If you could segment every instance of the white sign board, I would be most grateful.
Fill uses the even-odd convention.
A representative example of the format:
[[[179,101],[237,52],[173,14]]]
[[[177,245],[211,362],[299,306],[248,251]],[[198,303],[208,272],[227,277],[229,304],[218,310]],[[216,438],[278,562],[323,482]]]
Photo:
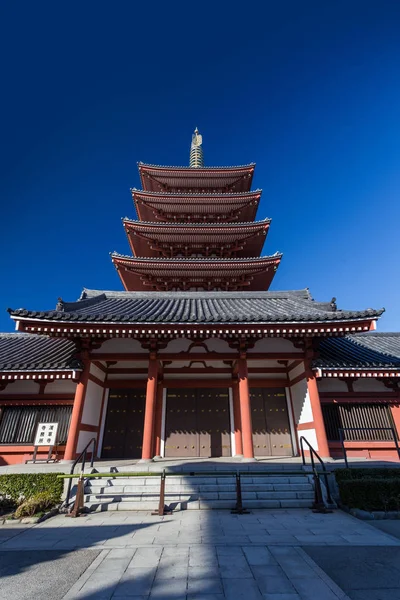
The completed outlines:
[[[58,427],[58,423],[39,423],[35,437],[34,446],[54,446],[56,443],[56,436]]]

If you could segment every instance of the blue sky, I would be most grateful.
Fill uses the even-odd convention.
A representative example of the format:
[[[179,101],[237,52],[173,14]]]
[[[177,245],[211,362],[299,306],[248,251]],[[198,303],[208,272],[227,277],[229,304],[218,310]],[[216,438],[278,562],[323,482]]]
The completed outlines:
[[[257,163],[254,186],[264,189],[258,218],[272,217],[272,225],[263,253],[285,253],[271,289],[309,288],[316,300],[329,301],[334,295],[341,309],[387,308],[378,326],[380,330],[400,330],[400,253],[399,249],[400,189],[400,4],[392,0],[244,2],[109,2],[22,2],[0,3],[0,49],[2,57],[1,130],[0,331],[14,330],[5,308],[54,309],[57,297],[74,301],[83,288],[123,289],[109,257],[109,251],[129,252],[120,217],[135,217],[129,187],[140,187],[136,162],[187,165],[192,129],[197,125],[203,134],[206,165]]]

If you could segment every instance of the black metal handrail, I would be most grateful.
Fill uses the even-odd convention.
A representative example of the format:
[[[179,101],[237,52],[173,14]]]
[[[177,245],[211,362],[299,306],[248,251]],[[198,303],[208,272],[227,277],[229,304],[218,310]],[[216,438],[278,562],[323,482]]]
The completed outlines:
[[[299,440],[300,444],[303,466],[306,465],[304,449],[303,442],[307,443],[310,453],[310,458],[313,472],[318,476],[318,472],[316,468],[314,457],[315,456],[319,462],[322,468],[322,474],[324,478],[327,494],[328,502],[332,504],[333,503],[330,491],[330,488],[328,478],[328,473],[325,465],[322,459],[316,451],[304,436],[301,436]]]
[[[82,458],[81,474],[85,473],[84,472],[86,461],[86,454],[90,445],[93,444],[90,463],[90,467],[93,467],[95,451],[96,442],[96,438],[94,436],[88,443],[77,458],[75,460],[71,466],[70,472],[70,476],[74,475],[74,470],[76,466]],[[68,485],[66,495],[64,502],[64,507],[68,508],[71,489],[72,481],[71,476],[68,480]]]
[[[349,431],[391,431],[392,435],[398,455],[400,461],[400,450],[397,435],[395,431],[394,427],[362,427],[358,428],[346,427],[344,428],[338,428],[341,446],[342,446],[343,454],[346,467],[350,469],[347,457],[347,452],[345,446],[345,441],[363,441],[361,440],[344,440],[344,432]],[[372,441],[381,441],[379,440],[369,440]],[[380,440],[383,441],[389,441],[387,440]]]

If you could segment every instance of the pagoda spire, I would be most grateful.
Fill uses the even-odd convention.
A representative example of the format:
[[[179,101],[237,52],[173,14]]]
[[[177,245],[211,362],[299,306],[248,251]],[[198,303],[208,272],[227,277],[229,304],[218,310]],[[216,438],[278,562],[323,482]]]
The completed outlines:
[[[192,135],[192,139],[190,153],[190,167],[195,168],[204,167],[203,151],[202,146],[202,136],[199,132],[197,127]]]

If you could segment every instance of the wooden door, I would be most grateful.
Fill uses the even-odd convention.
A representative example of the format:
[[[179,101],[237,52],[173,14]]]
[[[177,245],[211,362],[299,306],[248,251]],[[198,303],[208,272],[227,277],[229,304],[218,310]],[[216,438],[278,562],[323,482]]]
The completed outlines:
[[[253,434],[253,443],[255,456],[271,456],[271,448],[270,437],[267,432],[266,413],[264,394],[264,388],[251,388],[250,392],[251,404],[251,410]]]
[[[143,434],[145,393],[145,389],[136,389],[132,390],[110,390],[106,417],[101,458],[141,458],[141,453]]]
[[[197,390],[197,423],[199,435],[200,457],[214,457],[231,456],[230,422],[229,407],[229,394],[227,389],[217,388],[201,388]]]
[[[231,456],[229,401],[228,389],[215,388],[167,389],[165,457],[208,457]]]
[[[126,414],[124,413],[126,430],[124,449],[124,457],[129,458],[141,458],[142,454],[142,450],[144,423],[145,398],[146,394],[145,389],[134,389],[130,391]]]
[[[124,458],[125,437],[126,431],[125,425],[128,402],[129,391],[122,390],[119,392],[113,392],[110,390],[108,402],[103,441],[102,452],[101,457],[106,459],[109,458]]]
[[[293,452],[291,440],[289,418],[285,390],[284,388],[264,388],[264,401],[268,436],[270,441],[271,451],[271,456],[292,456]]]
[[[168,389],[166,397],[166,420],[165,453],[165,457],[195,457],[199,456],[199,438],[197,428],[196,405],[196,390],[192,389]]]

